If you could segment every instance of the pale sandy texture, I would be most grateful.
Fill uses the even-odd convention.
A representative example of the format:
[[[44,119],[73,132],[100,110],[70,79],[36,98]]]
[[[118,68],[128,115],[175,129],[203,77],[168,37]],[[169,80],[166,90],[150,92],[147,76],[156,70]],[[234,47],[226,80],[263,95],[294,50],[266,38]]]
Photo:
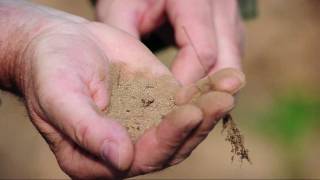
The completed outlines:
[[[113,118],[118,121],[125,127],[126,127],[133,141],[137,140],[145,130],[158,124],[165,115],[175,107],[174,96],[178,88],[177,83],[173,80],[172,76],[166,75],[154,78],[153,79],[145,77],[144,73],[138,73],[134,75],[125,70],[124,66],[116,65],[112,65],[111,70],[112,91],[111,96],[110,104],[106,112],[106,116]]]

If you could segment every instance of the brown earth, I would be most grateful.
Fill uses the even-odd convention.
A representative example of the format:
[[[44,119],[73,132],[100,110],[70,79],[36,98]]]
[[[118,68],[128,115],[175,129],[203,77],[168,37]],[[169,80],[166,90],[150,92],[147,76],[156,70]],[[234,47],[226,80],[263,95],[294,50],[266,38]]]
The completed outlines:
[[[127,71],[124,65],[118,64],[117,65],[113,64],[110,69],[111,81],[111,96],[110,103],[105,112],[105,115],[116,120],[127,129],[129,134],[134,142],[148,129],[155,126],[160,123],[164,116],[166,115],[176,107],[175,97],[180,88],[173,78],[172,76],[166,75],[154,78],[148,78],[145,73],[131,73]],[[229,114],[225,116],[223,123],[223,130],[226,129],[227,133],[226,141],[231,144],[232,161],[237,156],[241,161],[244,159],[250,162],[248,151],[244,145],[244,139],[231,116]],[[223,78],[223,75],[227,74],[231,75],[234,74],[232,70],[226,69],[200,81],[194,86],[197,91],[187,92],[187,94],[194,93],[190,98],[191,102],[188,103],[196,103],[199,96],[200,96],[214,90],[214,84],[218,84],[219,79]],[[187,90],[191,90],[189,87]]]
[[[112,65],[111,70],[112,89],[111,98],[109,107],[106,112],[106,115],[116,120],[125,127],[126,127],[133,141],[136,141],[139,136],[146,130],[153,126],[157,125],[165,115],[171,111],[175,106],[174,97],[179,86],[173,79],[172,76],[166,75],[156,78],[149,78],[141,73],[133,76],[128,76],[128,74],[124,67],[119,65]]]

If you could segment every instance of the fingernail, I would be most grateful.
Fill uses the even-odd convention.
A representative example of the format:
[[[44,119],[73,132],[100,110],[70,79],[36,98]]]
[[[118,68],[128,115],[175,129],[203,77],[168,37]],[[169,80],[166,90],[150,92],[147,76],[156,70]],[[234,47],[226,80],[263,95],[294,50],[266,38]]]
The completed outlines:
[[[236,93],[238,91],[242,88],[242,84],[241,80],[235,77],[229,77],[231,78],[227,78],[223,79],[220,85],[221,87],[222,88],[228,91],[232,94]]]
[[[210,76],[208,77],[211,79],[211,83],[214,85],[215,89],[216,90],[221,91],[225,91],[229,93],[234,94],[238,92],[245,84],[245,76],[241,71],[234,69],[230,68],[226,68],[226,69],[221,70]]]
[[[110,141],[105,141],[102,146],[102,159],[106,162],[110,163],[115,167],[119,169],[120,167],[119,152],[119,148],[118,144],[115,143]]]

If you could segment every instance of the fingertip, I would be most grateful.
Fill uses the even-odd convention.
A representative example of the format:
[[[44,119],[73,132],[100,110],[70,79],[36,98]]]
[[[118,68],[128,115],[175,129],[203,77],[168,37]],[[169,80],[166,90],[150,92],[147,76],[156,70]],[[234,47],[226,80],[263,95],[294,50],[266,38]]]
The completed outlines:
[[[243,88],[246,82],[244,73],[237,69],[231,68],[225,68],[209,76],[209,78],[213,87],[214,90],[227,92],[233,94],[237,93],[241,88]]]
[[[234,99],[232,95],[228,94],[229,93],[214,91],[216,92],[210,92],[198,98],[199,99],[195,102],[198,107],[203,111],[205,117],[211,117],[209,118],[216,117],[216,118],[230,111],[234,106]]]

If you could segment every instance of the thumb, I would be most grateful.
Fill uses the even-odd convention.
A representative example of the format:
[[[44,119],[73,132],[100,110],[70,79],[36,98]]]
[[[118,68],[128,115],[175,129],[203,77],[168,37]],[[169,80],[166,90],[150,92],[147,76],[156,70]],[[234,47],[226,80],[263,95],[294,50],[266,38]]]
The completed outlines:
[[[104,117],[91,98],[85,91],[86,87],[82,84],[80,79],[69,77],[65,77],[65,78],[58,80],[63,82],[52,82],[43,89],[43,92],[49,92],[51,93],[39,98],[42,110],[44,111],[47,121],[57,127],[61,132],[67,136],[79,146],[107,163],[109,163],[119,170],[122,171],[128,169],[131,164],[133,156],[133,145],[125,129],[120,125],[111,119]],[[67,83],[62,81],[72,82],[72,86],[60,86],[58,89],[56,84]]]

